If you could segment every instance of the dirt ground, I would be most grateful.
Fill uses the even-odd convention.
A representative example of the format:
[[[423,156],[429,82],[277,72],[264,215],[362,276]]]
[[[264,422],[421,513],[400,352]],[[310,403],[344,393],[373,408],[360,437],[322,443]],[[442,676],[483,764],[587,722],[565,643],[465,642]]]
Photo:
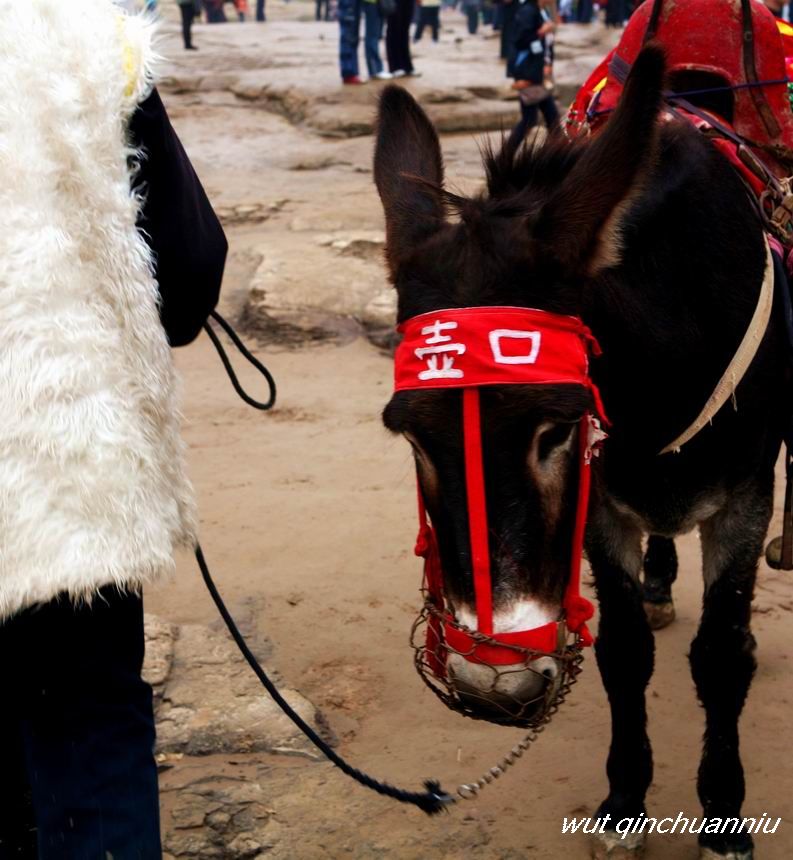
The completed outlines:
[[[174,57],[162,95],[213,202],[225,210],[231,251],[220,309],[233,321],[242,317],[255,279],[279,292],[272,337],[261,327],[255,350],[279,380],[279,407],[269,415],[254,412],[237,400],[205,335],[176,355],[184,379],[186,428],[191,472],[200,500],[202,545],[231,609],[254,615],[257,628],[269,641],[268,665],[319,708],[345,756],[369,772],[410,788],[433,776],[449,789],[493,766],[522,733],[467,721],[435,701],[414,672],[407,636],[419,606],[420,565],[411,552],[416,529],[413,467],[407,444],[386,434],[378,418],[390,392],[391,361],[364,336],[359,310],[387,288],[376,254],[335,252],[325,239],[382,231],[382,217],[370,175],[371,136],[320,135],[310,121],[310,108],[336,97],[336,25],[309,22],[314,5],[297,2],[285,7],[270,0],[271,23],[196,27],[197,55],[183,56],[170,19],[162,52]],[[257,847],[231,846],[212,855],[299,858],[482,858],[495,859],[587,857],[586,837],[561,834],[562,817],[592,813],[604,795],[609,715],[593,656],[588,655],[580,682],[548,731],[520,764],[477,800],[432,820],[361,790],[324,762],[261,753],[183,757],[162,773],[165,843],[179,825],[173,811],[179,795],[211,774],[261,787],[269,838]],[[781,860],[793,852],[793,776],[789,758],[793,696],[793,575],[771,571],[762,564],[753,617],[760,665],[741,724],[747,787],[745,815],[783,817],[777,834],[757,837],[757,857]],[[650,815],[700,814],[695,783],[703,721],[685,658],[696,628],[701,594],[698,538],[691,534],[678,542],[682,569],[675,590],[679,620],[657,635],[656,671],[649,693],[649,717],[657,767],[647,803]],[[172,583],[147,592],[147,609],[172,622],[218,625],[193,559],[185,556]],[[494,40],[463,41],[462,16],[450,14],[439,46],[423,44],[418,54],[427,88],[429,74],[474,43],[482,83],[502,85]],[[303,99],[302,116],[285,109],[283,100],[242,98],[228,89],[238,73],[255,71],[258,50],[272,86],[285,84]],[[479,181],[477,138],[472,132],[443,135],[448,173],[456,187],[472,191]],[[682,860],[698,856],[694,836],[653,836],[646,856]],[[350,110],[370,109],[374,85],[354,97]],[[260,206],[254,219],[233,207]],[[343,115],[349,103],[335,102],[332,113]]]

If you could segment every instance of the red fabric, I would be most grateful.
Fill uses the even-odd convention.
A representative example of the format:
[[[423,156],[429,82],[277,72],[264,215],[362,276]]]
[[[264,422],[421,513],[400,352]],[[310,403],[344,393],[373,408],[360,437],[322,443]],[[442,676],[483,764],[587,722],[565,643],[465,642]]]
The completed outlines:
[[[414,317],[399,328],[405,337],[395,356],[395,390],[447,387],[463,387],[463,427],[467,504],[478,631],[500,644],[482,643],[455,625],[452,616],[445,625],[435,614],[429,618],[427,633],[427,662],[434,673],[443,678],[447,654],[444,643],[473,662],[495,665],[517,664],[527,659],[525,652],[509,646],[549,653],[557,651],[559,630],[557,621],[527,631],[493,634],[492,588],[484,471],[481,442],[480,387],[488,384],[575,383],[590,388],[598,411],[604,417],[599,395],[588,374],[588,350],[599,353],[595,339],[579,319],[531,309],[497,307],[444,310]],[[591,645],[593,640],[585,624],[594,611],[591,603],[580,594],[580,572],[590,487],[592,415],[585,415],[579,429],[579,483],[569,579],[562,605],[567,629],[579,635],[584,645]],[[419,488],[419,534],[415,553],[425,558],[424,579],[430,601],[439,613],[444,613],[443,574],[435,533],[429,522]]]
[[[478,642],[471,636],[450,623],[444,626],[444,634],[450,648],[463,654],[470,662],[494,665],[509,665],[525,661],[528,657],[523,651],[509,649],[510,645],[551,653],[557,650],[558,640],[558,622],[551,622],[547,624],[529,631],[501,634],[494,637],[500,644],[494,645]]]
[[[471,547],[471,556],[477,614],[478,631],[492,636],[492,594],[488,529],[481,443],[480,402],[478,388],[467,388],[463,396],[463,419],[465,454],[466,487]]]
[[[459,388],[498,384],[549,384],[572,383],[590,386],[588,371],[588,351],[599,354],[599,349],[589,329],[577,318],[553,314],[540,310],[511,307],[485,307],[441,310],[413,317],[397,328],[404,336],[395,355],[395,391],[428,388]]]

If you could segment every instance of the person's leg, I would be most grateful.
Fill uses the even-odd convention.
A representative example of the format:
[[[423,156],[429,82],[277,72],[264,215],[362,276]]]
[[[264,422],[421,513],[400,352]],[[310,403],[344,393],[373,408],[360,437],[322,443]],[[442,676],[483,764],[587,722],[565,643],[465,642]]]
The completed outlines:
[[[181,16],[182,32],[184,48],[188,50],[192,48],[191,33],[191,28],[194,15],[194,7],[190,4],[184,4],[179,6]]]
[[[410,28],[415,12],[415,0],[398,0],[401,9],[400,34],[400,56],[402,67],[409,74],[414,73],[410,45]]]
[[[419,16],[414,35],[414,42],[418,42],[421,40],[425,26],[428,24],[427,10],[425,6],[420,6],[418,12]]]
[[[392,73],[403,68],[399,64],[399,35],[398,31],[399,21],[399,5],[394,13],[386,22],[385,42],[386,58],[389,70]]]
[[[90,605],[75,606],[68,600],[56,601],[18,617],[20,642],[24,642],[27,680],[21,724],[38,831],[39,860],[55,860],[111,857],[118,860],[161,857],[157,774],[154,752],[155,734],[151,687],[140,678],[144,652],[143,605],[140,595],[120,593],[112,586],[101,590]]]
[[[431,16],[432,38],[434,42],[438,42],[439,38],[440,16],[440,6],[430,8]]]
[[[475,35],[478,29],[479,11],[477,7],[469,5],[466,8],[467,25],[468,33],[471,35]]]
[[[338,0],[338,17],[340,28],[340,63],[341,75],[343,79],[359,76],[358,55],[358,50],[360,23],[360,0]]]
[[[256,20],[260,22],[266,21],[265,8],[265,0],[256,0]]]
[[[0,712],[0,736],[3,740],[3,757],[0,769],[0,860],[32,860],[36,855],[35,821],[18,713],[22,695],[18,682],[18,673],[14,670],[20,666],[20,648],[14,637],[14,629],[10,623],[0,626],[0,666],[4,667],[3,674],[4,699]]]
[[[365,20],[365,51],[367,67],[371,78],[383,71],[383,64],[379,54],[379,42],[382,36],[383,19],[377,3],[364,0],[363,5]]]
[[[512,2],[503,4],[500,8],[501,10],[501,36],[500,55],[501,59],[508,59],[512,50],[512,36],[513,24],[516,11],[516,1],[512,0]]]
[[[542,113],[548,128],[550,134],[561,130],[560,120],[560,116],[554,96],[550,95],[537,106]]]
[[[520,102],[521,118],[511,132],[510,137],[509,144],[517,146],[523,142],[529,130],[537,125],[538,117],[538,105],[525,105]]]

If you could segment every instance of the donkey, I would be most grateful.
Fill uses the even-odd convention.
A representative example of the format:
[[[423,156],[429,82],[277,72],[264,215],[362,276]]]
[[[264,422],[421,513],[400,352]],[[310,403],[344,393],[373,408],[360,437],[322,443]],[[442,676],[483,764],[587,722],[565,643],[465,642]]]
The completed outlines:
[[[560,133],[533,147],[504,143],[500,151],[485,150],[486,191],[471,199],[446,192],[439,136],[409,93],[392,85],[381,96],[373,173],[386,215],[386,263],[398,296],[398,321],[447,307],[510,305],[580,316],[603,347],[592,371],[611,421],[610,436],[595,464],[586,546],[601,611],[595,655],[611,707],[612,739],[607,761],[609,790],[596,815],[611,817],[595,856],[610,855],[617,842],[632,857],[643,848],[639,839],[621,841],[610,826],[645,813],[645,796],[654,772],[646,726],[645,691],[653,670],[654,639],[644,607],[640,578],[644,534],[665,554],[661,579],[668,586],[676,564],[671,538],[699,526],[703,551],[704,596],[701,622],[689,654],[692,676],[707,719],[697,789],[706,817],[740,818],[745,789],[737,723],[756,667],[750,615],[757,565],[771,515],[775,464],[789,416],[789,374],[780,296],[757,354],[734,398],[681,452],[658,455],[698,415],[746,333],[764,276],[766,254],[763,233],[742,184],[727,161],[685,121],[659,122],[665,66],[662,50],[652,43],[643,50],[630,73],[620,104],[602,132],[592,140],[570,142]],[[510,385],[482,392],[482,440],[489,521],[495,632],[506,632],[557,618],[568,573],[566,553],[575,503],[571,486],[579,420],[592,406],[590,393],[577,386]],[[438,534],[445,584],[461,614],[473,615],[459,389],[397,392],[383,411],[386,428],[408,439],[415,455],[421,488]],[[699,834],[702,857],[751,858],[753,849],[750,834]]]

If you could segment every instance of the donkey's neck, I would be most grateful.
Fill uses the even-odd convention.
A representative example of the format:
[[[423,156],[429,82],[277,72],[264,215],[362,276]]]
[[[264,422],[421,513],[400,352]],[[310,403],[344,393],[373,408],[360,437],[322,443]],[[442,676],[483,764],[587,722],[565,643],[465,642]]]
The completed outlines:
[[[603,346],[604,356],[596,363],[595,374],[614,425],[615,443],[655,453],[678,435],[698,414],[726,368],[746,330],[755,307],[764,272],[765,256],[762,232],[742,185],[729,164],[693,131],[689,134],[676,129],[662,135],[661,157],[643,194],[632,208],[624,228],[624,251],[621,265],[603,274],[585,295],[583,315]]]

